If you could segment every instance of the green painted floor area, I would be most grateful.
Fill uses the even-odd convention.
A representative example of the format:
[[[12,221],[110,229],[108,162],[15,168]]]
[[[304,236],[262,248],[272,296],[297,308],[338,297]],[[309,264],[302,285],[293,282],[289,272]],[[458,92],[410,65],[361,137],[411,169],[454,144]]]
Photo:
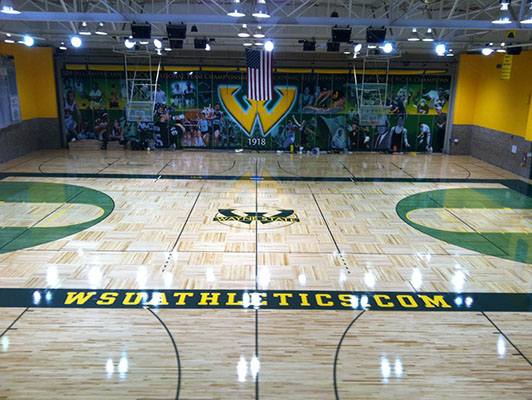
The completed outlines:
[[[111,197],[99,191],[83,187],[64,184],[25,182],[0,182],[0,201],[6,203],[48,203],[71,204],[85,204],[97,206],[103,210],[103,214],[97,218],[77,224],[55,227],[36,227],[32,226],[22,227],[0,227],[0,253],[4,253],[38,245],[60,239],[87,229],[105,219],[114,210],[114,203]]]
[[[406,214],[414,210],[433,208],[449,209],[458,208],[481,209],[532,209],[532,198],[510,189],[497,189],[493,188],[483,189],[445,189],[419,193],[403,199],[396,205],[396,210],[401,219],[411,226],[429,235],[446,242],[481,253],[512,260],[528,263],[532,263],[532,235],[526,233],[500,232],[455,232],[431,228],[419,224],[409,219]]]

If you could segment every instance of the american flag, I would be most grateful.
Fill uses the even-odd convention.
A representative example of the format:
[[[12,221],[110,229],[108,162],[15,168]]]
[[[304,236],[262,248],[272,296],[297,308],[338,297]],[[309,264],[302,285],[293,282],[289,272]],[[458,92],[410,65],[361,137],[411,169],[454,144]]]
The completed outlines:
[[[273,96],[273,85],[272,62],[272,53],[267,51],[250,50],[246,48],[246,59],[248,75],[248,93],[247,98],[251,100],[258,100],[260,101],[271,100]]]

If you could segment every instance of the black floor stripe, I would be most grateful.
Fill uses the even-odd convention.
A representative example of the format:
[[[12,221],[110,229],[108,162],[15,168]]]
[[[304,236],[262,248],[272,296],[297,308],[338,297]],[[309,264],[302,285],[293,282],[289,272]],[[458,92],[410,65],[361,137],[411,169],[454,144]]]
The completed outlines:
[[[415,177],[406,171],[402,168],[395,164],[396,163],[391,162],[390,164],[399,169],[399,170],[407,175],[412,178],[415,179]]]
[[[366,310],[363,310],[353,319],[346,329],[341,337],[337,347],[334,359],[333,370],[333,381],[335,396],[335,400],[339,400],[337,380],[337,365],[340,349],[344,339],[350,329],[357,320],[364,314]]]
[[[431,195],[426,196],[441,208],[447,211],[458,220],[465,224],[465,225],[471,229],[492,245],[504,254],[508,256],[510,255],[509,253],[490,240],[480,232],[473,227],[464,220],[451,211],[443,205],[436,201]]]
[[[29,307],[26,307],[22,312],[7,328],[0,334],[0,338],[4,336],[19,320],[29,309]]]
[[[57,211],[61,209],[61,208],[69,203],[86,190],[82,190],[77,193],[71,197],[66,200],[65,203],[61,204],[60,206],[56,208],[39,220],[32,225],[28,227],[23,231],[19,234],[7,242],[1,245],[0,246],[0,250],[4,248],[11,243],[27,233],[30,229],[34,227],[38,224],[43,221]]]
[[[297,176],[264,176],[261,180],[272,181],[290,181],[313,182],[394,182],[417,183],[494,183],[505,184],[505,182],[518,182],[521,184],[532,186],[523,181],[516,179],[487,179],[439,178],[410,178],[370,177],[329,177]],[[91,178],[114,179],[157,179],[159,175],[153,174],[106,174],[84,173],[43,173],[21,172],[0,172],[0,178],[5,177],[37,177],[60,178]],[[242,176],[216,175],[188,174],[177,175],[161,175],[161,179],[184,180],[225,180],[232,181],[242,179]]]
[[[172,343],[176,357],[177,367],[177,384],[175,400],[179,399],[181,383],[181,365],[180,358],[177,345],[170,331],[167,326],[164,322],[151,308],[147,307],[147,309],[162,325],[166,331]]]
[[[481,311],[482,315],[492,324],[492,326],[496,328],[497,330],[508,342],[529,365],[532,366],[532,363],[519,349],[506,335],[487,315],[484,311]]]
[[[351,178],[356,179],[356,177],[348,167],[342,162],[340,162],[340,163],[344,169],[348,171],[348,173],[353,177]]]
[[[170,252],[169,253],[162,270],[164,272],[172,256],[172,255],[177,247],[179,241],[192,213],[199,198],[202,193],[202,188],[201,188],[197,195],[195,200],[185,220],[176,240]]]

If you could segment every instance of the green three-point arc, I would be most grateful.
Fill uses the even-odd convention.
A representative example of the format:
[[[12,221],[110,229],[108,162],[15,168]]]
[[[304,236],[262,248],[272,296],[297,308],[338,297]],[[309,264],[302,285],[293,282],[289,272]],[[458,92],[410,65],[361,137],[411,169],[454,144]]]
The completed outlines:
[[[510,189],[484,188],[474,189],[445,189],[418,193],[403,199],[396,205],[396,210],[401,219],[411,226],[431,236],[449,243],[471,250],[506,259],[528,263],[532,263],[532,236],[527,232],[516,232],[492,231],[486,232],[474,229],[467,231],[454,231],[434,228],[423,225],[409,218],[408,214],[413,211],[423,209],[476,209],[481,213],[481,209],[491,210],[495,209],[518,210],[522,211],[532,210],[532,198]]]
[[[100,215],[92,219],[77,223],[60,226],[41,226],[37,223],[32,223],[27,226],[8,226],[4,221],[0,221],[0,254],[46,243],[63,238],[87,229],[105,219],[114,210],[114,203],[111,197],[99,191],[84,187],[64,184],[26,182],[0,182],[0,202],[5,206],[18,203],[51,203],[59,207],[55,211],[60,212],[61,205],[88,205],[97,207],[101,210]]]

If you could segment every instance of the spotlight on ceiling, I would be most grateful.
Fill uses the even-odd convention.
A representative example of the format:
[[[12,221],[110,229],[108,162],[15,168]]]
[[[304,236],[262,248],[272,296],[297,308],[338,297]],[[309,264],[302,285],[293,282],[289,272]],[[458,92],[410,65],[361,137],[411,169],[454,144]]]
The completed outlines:
[[[58,46],[59,50],[66,51],[67,49],[66,44],[65,46],[65,42],[61,42],[59,48]]]
[[[369,44],[380,44],[384,43],[386,36],[386,28],[371,28],[371,27],[366,29],[366,42]]]
[[[360,53],[360,50],[361,52],[363,46],[362,43],[355,43],[353,46],[354,53]]]
[[[243,11],[242,6],[240,2],[240,0],[233,0],[230,11],[226,14],[229,16],[238,18],[239,17],[243,17],[246,15]]]
[[[33,38],[31,36],[27,35],[23,36],[21,43],[29,47],[33,46],[35,42]]]
[[[492,54],[494,51],[495,50],[491,47],[487,46],[481,50],[481,52],[484,56],[488,56]]]
[[[0,12],[6,14],[10,14],[14,15],[22,13],[16,9],[12,0],[2,0],[0,3]]]
[[[532,0],[530,1],[529,2],[528,9],[525,13],[522,20],[519,22],[522,24],[532,24]],[[521,0],[523,1],[525,0]]]
[[[264,44],[264,49],[269,52],[273,51],[274,47],[274,45],[273,41],[269,40],[267,40]]]
[[[211,49],[211,47],[209,43],[206,43],[205,47],[205,51],[210,51]]]
[[[435,51],[438,56],[444,56],[447,50],[445,44],[441,43],[440,43],[435,46]]]
[[[169,24],[166,27],[167,34],[169,39],[186,39],[186,25],[182,24],[177,25]],[[194,27],[193,25],[192,31],[194,31]],[[196,33],[197,31],[197,26],[196,28]]]
[[[131,26],[131,36],[135,39],[142,39],[147,40],[151,39],[151,25],[147,23],[142,24],[136,23],[132,23]]]
[[[82,22],[81,26],[78,32],[79,35],[88,36],[89,36],[92,34],[88,26],[87,22]]]
[[[72,36],[70,40],[71,45],[75,48],[77,48],[81,47],[82,43],[82,39],[78,36]]]
[[[253,45],[253,42],[249,40],[245,40],[247,41],[244,41],[243,46],[244,46],[248,47]]]
[[[426,33],[425,37],[423,37],[422,41],[427,42],[434,42],[434,35],[432,29],[433,28],[428,28]]]
[[[239,32],[238,33],[238,37],[246,38],[251,36],[247,28],[247,25],[245,24],[243,24]]]
[[[153,38],[153,43],[155,48],[157,49],[161,49],[163,47],[163,43],[162,39],[155,38],[154,40]]]
[[[509,8],[511,1],[512,0],[500,0],[500,6],[499,10],[497,14],[497,18],[492,21],[493,24],[509,24],[512,22],[511,19],[511,14]]]
[[[419,41],[421,40],[418,33],[417,28],[412,28],[412,31],[407,40],[412,42]]]
[[[338,42],[327,42],[327,52],[338,52],[340,49],[340,43]]]
[[[270,14],[268,12],[266,2],[265,0],[257,0],[257,4],[256,5],[253,13],[251,14],[256,18],[270,18]]]
[[[332,36],[331,41],[334,42],[340,42],[338,43],[346,42],[350,42],[351,32],[352,32],[351,28],[339,28],[335,27],[333,28],[332,29]]]
[[[265,36],[262,30],[262,28],[259,24],[259,26],[257,26],[256,30],[253,35],[254,38],[264,38]]]
[[[303,44],[303,51],[315,51],[316,49],[316,41],[314,40],[298,40],[300,41],[298,42]]]
[[[394,48],[391,42],[385,42],[381,48],[384,52],[384,53],[388,54],[392,52],[394,49]]]
[[[97,27],[95,31],[96,36],[97,35],[104,36],[108,35],[107,31],[106,30],[103,22],[100,22]]]
[[[128,49],[132,49],[136,45],[136,41],[133,40],[132,37],[130,38],[126,38],[124,41],[124,46]]]
[[[182,49],[183,47],[183,40],[179,39],[169,39],[169,42],[170,48],[175,49]]]

